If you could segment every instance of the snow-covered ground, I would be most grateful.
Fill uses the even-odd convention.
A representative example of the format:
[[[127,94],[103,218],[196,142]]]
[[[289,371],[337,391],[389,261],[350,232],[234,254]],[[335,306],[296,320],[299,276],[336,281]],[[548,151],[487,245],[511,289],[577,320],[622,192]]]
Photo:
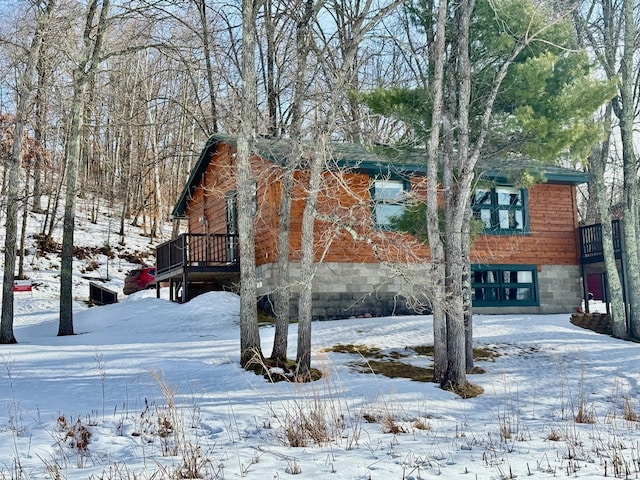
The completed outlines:
[[[272,383],[239,367],[238,297],[230,293],[208,293],[182,305],[155,298],[154,290],[133,294],[110,306],[88,308],[81,300],[88,296],[88,281],[80,272],[87,260],[77,262],[75,336],[58,337],[57,258],[53,254],[47,259],[29,259],[29,275],[40,285],[31,293],[15,294],[15,334],[19,344],[0,346],[0,479],[147,479],[194,478],[196,473],[207,479],[279,479],[290,478],[391,480],[441,478],[497,479],[516,478],[637,478],[640,467],[640,396],[640,346],[576,327],[569,322],[569,315],[524,315],[474,316],[475,347],[488,347],[500,356],[476,363],[486,372],[468,377],[485,391],[476,398],[462,399],[431,384],[358,371],[353,365],[372,359],[355,354],[328,352],[326,348],[341,343],[380,348],[385,360],[393,359],[419,366],[430,366],[430,357],[417,355],[411,347],[432,344],[432,324],[430,316],[392,317],[319,322],[313,324],[313,365],[324,372],[323,379],[310,384]],[[111,260],[109,287],[120,292],[127,265]],[[105,242],[85,221],[75,243]],[[273,328],[267,324],[260,329],[264,354],[271,352]],[[295,358],[296,324],[290,327],[289,356]],[[100,270],[89,273],[105,277],[106,259],[99,257]]]

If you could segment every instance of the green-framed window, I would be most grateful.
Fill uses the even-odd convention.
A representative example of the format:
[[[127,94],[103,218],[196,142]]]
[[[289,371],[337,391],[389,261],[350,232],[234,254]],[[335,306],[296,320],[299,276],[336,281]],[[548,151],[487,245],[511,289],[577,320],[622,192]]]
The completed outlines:
[[[409,189],[409,186],[406,181],[397,179],[379,179],[373,179],[371,190],[372,208],[373,218],[376,225],[383,229],[391,229],[391,219],[394,217],[399,217],[403,212],[406,207],[406,195]]]
[[[539,306],[537,270],[536,265],[472,265],[471,285],[472,293],[472,304],[477,307],[494,306]]]
[[[479,188],[475,190],[472,200],[473,217],[482,221],[485,233],[500,234],[524,234],[529,232],[528,213],[528,199],[526,190],[507,186],[499,186],[492,188]]]

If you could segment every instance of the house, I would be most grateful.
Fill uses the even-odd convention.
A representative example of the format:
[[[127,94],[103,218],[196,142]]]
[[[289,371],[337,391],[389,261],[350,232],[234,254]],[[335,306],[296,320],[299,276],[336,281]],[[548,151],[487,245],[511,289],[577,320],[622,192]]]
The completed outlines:
[[[416,306],[406,298],[417,298],[430,286],[425,261],[429,256],[428,245],[409,234],[393,231],[390,220],[407,208],[410,201],[424,195],[425,171],[423,156],[383,147],[367,149],[359,145],[336,143],[330,146],[330,167],[324,174],[315,223],[315,250],[318,263],[313,288],[313,318],[318,319],[342,318],[370,314],[375,316],[414,313]],[[589,180],[585,173],[569,169],[528,165],[527,174],[542,180],[528,188],[517,187],[515,178],[523,172],[523,161],[503,160],[483,163],[479,182],[474,194],[473,213],[482,231],[474,239],[471,255],[474,312],[483,313],[545,313],[572,312],[581,302],[583,291],[580,275],[576,186]],[[239,280],[234,164],[236,145],[234,137],[216,134],[209,138],[173,210],[173,217],[186,219],[188,232],[157,247],[157,282],[170,281],[172,299],[187,300],[200,291],[233,287]],[[268,310],[276,282],[278,211],[282,166],[290,147],[286,140],[260,139],[255,147],[252,166],[256,181],[255,219],[256,233],[256,267],[260,305]],[[290,241],[290,276],[294,298],[291,304],[291,315],[296,318],[295,283],[299,275],[302,212],[305,204],[305,169],[299,169],[295,175]]]

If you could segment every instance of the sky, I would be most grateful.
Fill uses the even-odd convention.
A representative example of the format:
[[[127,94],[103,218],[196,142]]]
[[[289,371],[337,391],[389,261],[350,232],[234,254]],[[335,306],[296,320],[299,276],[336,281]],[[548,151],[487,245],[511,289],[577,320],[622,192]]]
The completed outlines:
[[[239,367],[239,298],[230,292],[210,292],[184,304],[170,303],[165,289],[159,300],[151,290],[120,297],[118,304],[88,308],[88,276],[105,277],[106,259],[98,256],[99,271],[80,273],[88,260],[75,262],[75,336],[57,337],[59,260],[54,254],[44,258],[30,255],[28,273],[36,285],[35,291],[16,293],[14,332],[19,344],[0,346],[0,479],[126,479],[193,478],[196,474],[209,479],[284,479],[288,478],[406,480],[428,479],[587,478],[637,478],[640,467],[640,346],[571,325],[569,314],[474,316],[474,345],[492,350],[494,358],[476,362],[485,371],[468,379],[485,390],[477,398],[463,399],[432,384],[371,373],[370,362],[395,360],[418,366],[430,366],[430,357],[418,355],[413,347],[432,345],[431,316],[406,316],[313,322],[312,365],[323,372],[323,379],[308,384],[274,383]],[[79,245],[103,244],[99,226],[80,220],[75,243]],[[125,273],[134,266],[115,260],[110,262],[108,288],[121,292]],[[327,350],[341,343],[380,349],[376,358]],[[270,324],[260,327],[263,353],[270,354],[274,329]],[[130,234],[126,248],[141,249],[149,239]],[[288,356],[295,358],[297,325],[291,324]]]

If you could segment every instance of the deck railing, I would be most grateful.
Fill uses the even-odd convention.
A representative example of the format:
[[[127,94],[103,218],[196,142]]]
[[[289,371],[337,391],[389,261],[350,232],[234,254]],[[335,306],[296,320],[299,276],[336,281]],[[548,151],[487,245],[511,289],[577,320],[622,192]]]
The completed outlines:
[[[602,232],[602,224],[594,224],[579,228],[580,250],[581,261],[584,263],[603,261]],[[620,258],[622,249],[621,238],[621,220],[612,220],[612,232],[614,252],[615,258]]]
[[[239,260],[238,253],[238,236],[234,234],[202,234],[185,233],[156,247],[156,261],[157,275],[179,268],[190,267],[212,267],[224,265],[237,264]]]

